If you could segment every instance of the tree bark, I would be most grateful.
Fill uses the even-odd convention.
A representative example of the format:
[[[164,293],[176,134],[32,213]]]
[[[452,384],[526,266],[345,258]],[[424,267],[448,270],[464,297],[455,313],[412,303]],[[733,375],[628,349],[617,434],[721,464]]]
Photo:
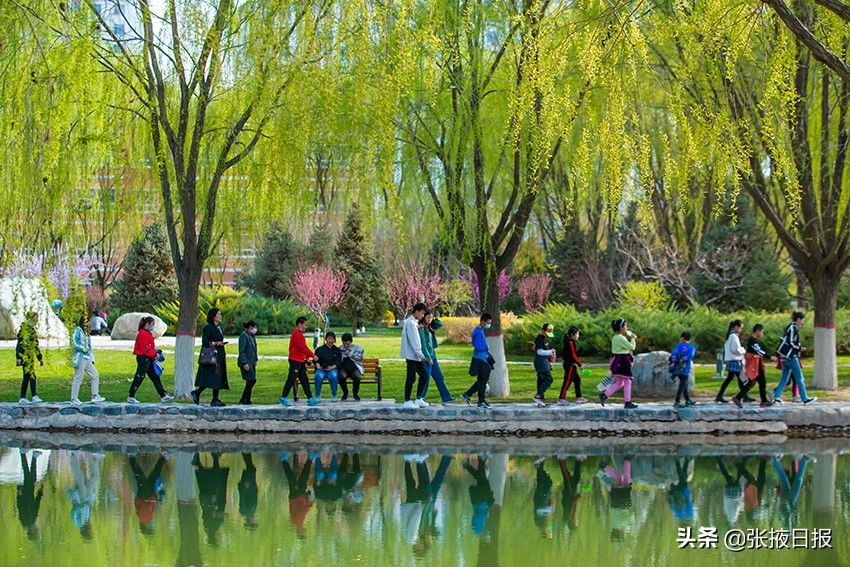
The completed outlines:
[[[506,363],[504,343],[501,327],[500,306],[498,283],[499,274],[493,269],[489,269],[484,265],[477,263],[477,267],[474,268],[478,277],[479,289],[479,295],[481,302],[482,312],[488,312],[492,317],[492,328],[486,333],[488,346],[495,363],[495,367],[491,373],[489,382],[491,395],[504,398],[510,396],[510,386],[508,369]]]
[[[815,312],[814,323],[814,374],[812,384],[814,388],[828,390],[835,390],[838,384],[837,373],[835,316],[837,307],[838,283],[840,279],[832,274],[820,272],[808,275],[813,294]]]
[[[178,288],[179,306],[174,361],[175,366],[174,383],[174,397],[188,399],[194,387],[195,365],[195,347],[196,325],[198,313],[200,277],[201,273],[200,265],[187,266],[183,277],[178,278]],[[190,258],[184,258],[185,264],[197,264]]]

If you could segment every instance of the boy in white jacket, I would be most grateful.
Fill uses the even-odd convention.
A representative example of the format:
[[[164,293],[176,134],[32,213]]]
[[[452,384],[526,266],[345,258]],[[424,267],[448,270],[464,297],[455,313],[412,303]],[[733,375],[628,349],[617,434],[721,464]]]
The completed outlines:
[[[402,334],[400,355],[406,362],[405,400],[403,407],[415,409],[421,407],[426,407],[430,405],[422,398],[428,378],[424,363],[426,359],[423,353],[418,328],[421,320],[424,316],[427,306],[422,303],[418,303],[413,306],[411,314],[405,319]],[[417,375],[419,379],[417,387],[416,401],[411,400],[412,388]]]
[[[728,403],[728,400],[723,398],[723,394],[733,379],[740,379],[741,373],[743,369],[743,361],[746,350],[741,344],[740,339],[740,334],[743,328],[743,324],[741,320],[736,320],[731,321],[727,333],[727,338],[724,350],[724,355],[727,371],[727,376],[722,385],[716,397],[716,402],[721,403]],[[751,399],[745,397],[745,401],[751,401]]]

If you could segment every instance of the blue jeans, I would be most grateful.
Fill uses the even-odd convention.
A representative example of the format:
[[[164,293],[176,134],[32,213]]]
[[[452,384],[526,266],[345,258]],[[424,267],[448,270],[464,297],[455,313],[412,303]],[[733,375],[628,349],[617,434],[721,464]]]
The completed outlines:
[[[445,378],[437,360],[436,357],[431,365],[426,364],[425,367],[429,378],[425,385],[422,395],[423,400],[426,396],[432,378],[437,387],[442,401],[445,402],[452,400],[453,398],[445,383]]]
[[[325,370],[317,369],[314,376],[315,397],[319,399],[323,382],[326,378],[330,384],[333,398],[336,398],[337,394],[338,378],[338,369]]]
[[[809,399],[806,389],[798,357],[792,357],[783,359],[782,366],[782,372],[780,381],[773,393],[774,400],[780,398],[788,382],[789,375],[793,375],[793,379],[799,390],[800,398],[803,402]]]

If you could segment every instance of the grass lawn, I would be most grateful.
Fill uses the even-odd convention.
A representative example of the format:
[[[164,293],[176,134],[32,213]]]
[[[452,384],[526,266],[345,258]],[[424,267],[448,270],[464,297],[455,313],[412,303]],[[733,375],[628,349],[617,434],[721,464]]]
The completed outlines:
[[[96,350],[97,366],[101,375],[101,394],[111,401],[122,401],[126,398],[130,380],[135,370],[135,360],[130,352],[107,349]],[[37,367],[39,396],[48,401],[68,400],[73,370],[69,365],[67,351],[45,350],[45,367]],[[470,348],[466,345],[442,345],[437,351],[450,389],[456,397],[473,382],[467,373]],[[272,403],[277,401],[288,367],[286,360],[261,360],[258,369],[258,382],[253,395],[254,403]],[[400,329],[380,329],[356,339],[366,350],[366,356],[384,359],[399,358]],[[18,401],[21,371],[14,363],[14,354],[10,348],[0,352],[0,402]],[[530,365],[510,364],[511,396],[508,401],[528,402],[536,390],[536,375]],[[403,400],[404,368],[403,362],[384,362],[384,397]],[[695,394],[698,400],[708,401],[713,398],[720,383],[714,376],[714,364],[697,367]],[[811,390],[812,394],[825,399],[850,399],[850,357],[839,357],[839,390],[832,392]],[[225,404],[238,402],[243,384],[234,359],[227,359],[231,390],[221,394]],[[286,356],[288,339],[259,337],[258,348],[261,355]],[[592,368],[593,375],[584,379],[584,395],[592,400],[596,395],[595,385],[604,377],[605,368]],[[152,385],[145,383],[136,396],[143,402],[157,401]],[[165,386],[170,392],[173,382],[173,359],[168,355],[165,365]],[[554,371],[555,381],[549,392],[549,400],[556,398],[562,376],[559,364]],[[779,372],[768,365],[768,387],[774,387],[779,378]],[[374,385],[363,385],[361,393],[365,398],[375,396]],[[530,362],[530,357],[508,355],[509,362]],[[81,390],[81,399],[88,400],[90,391],[86,379]],[[429,388],[429,401],[439,401],[436,387]],[[228,348],[230,354],[236,354],[235,339],[230,339],[232,343]],[[810,377],[811,365],[807,363],[803,373]],[[329,397],[329,387],[325,384],[322,396]],[[585,363],[605,363],[598,360],[586,360]],[[338,337],[345,330],[337,330]]]

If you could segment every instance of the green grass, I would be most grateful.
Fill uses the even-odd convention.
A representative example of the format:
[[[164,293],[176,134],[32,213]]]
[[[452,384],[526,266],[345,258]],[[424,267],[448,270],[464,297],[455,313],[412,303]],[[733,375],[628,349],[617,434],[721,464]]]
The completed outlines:
[[[96,352],[97,366],[101,375],[101,394],[114,402],[126,399],[129,381],[135,370],[135,359],[129,351],[99,350]],[[45,350],[45,367],[37,367],[39,396],[48,401],[63,401],[68,399],[73,371],[67,362],[67,351]],[[450,389],[456,396],[470,385],[472,380],[467,373],[470,348],[465,345],[443,345],[437,350]],[[289,365],[285,360],[261,360],[258,369],[258,381],[253,397],[255,403],[272,403],[277,400]],[[383,329],[356,339],[365,348],[367,357],[377,357],[382,359],[399,358],[399,329]],[[21,370],[14,365],[14,354],[10,348],[0,352],[0,402],[18,401]],[[530,365],[510,364],[509,368],[512,393],[508,401],[529,401],[536,388],[536,375]],[[399,400],[403,398],[404,378],[404,365],[400,362],[384,362],[384,397]],[[697,367],[695,395],[704,400],[712,399],[720,383],[714,376],[714,366]],[[813,394],[828,399],[847,399],[850,386],[850,357],[839,357],[839,390],[832,392],[810,390]],[[235,359],[227,359],[231,390],[222,394],[224,403],[234,403],[238,401],[243,385]],[[259,337],[258,348],[261,355],[286,356],[288,339]],[[605,368],[593,368],[593,376],[584,379],[584,395],[592,399],[596,394],[595,385],[604,376]],[[141,401],[152,402],[158,400],[151,384],[144,383],[137,396]],[[173,358],[168,355],[165,365],[165,386],[170,391],[173,384]],[[554,371],[555,381],[548,394],[550,399],[556,398],[562,377],[559,364]],[[771,387],[778,381],[779,374],[771,365],[768,369],[768,382]],[[375,386],[363,385],[361,393],[366,397],[375,396]],[[529,362],[531,357],[509,355],[508,360],[515,362]],[[90,390],[86,379],[81,390],[81,399],[88,399]],[[429,400],[438,401],[436,387],[429,388]],[[229,353],[236,353],[234,339],[228,349]],[[810,375],[811,368],[808,364],[803,373]],[[598,360],[586,360],[585,363],[605,363]],[[323,393],[326,397],[330,395],[326,384]],[[455,358],[460,362],[446,362]]]

